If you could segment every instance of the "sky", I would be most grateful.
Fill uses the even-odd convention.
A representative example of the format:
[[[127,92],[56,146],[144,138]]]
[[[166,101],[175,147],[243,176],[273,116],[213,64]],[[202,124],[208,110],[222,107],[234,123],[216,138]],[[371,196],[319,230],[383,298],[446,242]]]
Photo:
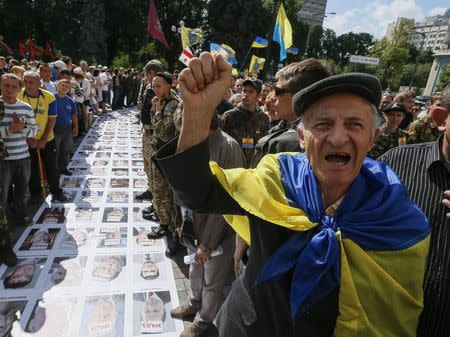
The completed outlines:
[[[331,28],[339,35],[352,31],[356,33],[363,32],[368,32],[378,39],[385,35],[388,23],[395,21],[397,17],[403,17],[412,18],[417,21],[431,15],[443,14],[447,8],[450,8],[450,0],[377,0],[373,1],[363,0],[328,0],[326,10],[326,12],[335,12],[337,15],[327,15],[324,21],[324,28]]]

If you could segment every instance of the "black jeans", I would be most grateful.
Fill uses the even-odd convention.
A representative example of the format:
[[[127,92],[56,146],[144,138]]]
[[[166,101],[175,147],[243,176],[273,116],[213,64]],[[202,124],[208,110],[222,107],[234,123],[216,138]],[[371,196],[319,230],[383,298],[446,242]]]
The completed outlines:
[[[54,135],[56,144],[57,154],[57,159],[59,171],[66,170],[70,160],[71,152],[73,146],[73,142],[72,125],[65,125],[67,126],[55,127],[54,130]]]
[[[54,139],[48,142],[47,141],[45,148],[40,150],[42,162],[45,171],[45,175],[50,188],[50,193],[54,195],[63,192],[59,185],[60,174],[57,165],[57,160],[56,143]],[[32,195],[38,195],[41,193],[40,178],[39,165],[37,151],[34,149],[30,149],[31,163],[30,191]]]

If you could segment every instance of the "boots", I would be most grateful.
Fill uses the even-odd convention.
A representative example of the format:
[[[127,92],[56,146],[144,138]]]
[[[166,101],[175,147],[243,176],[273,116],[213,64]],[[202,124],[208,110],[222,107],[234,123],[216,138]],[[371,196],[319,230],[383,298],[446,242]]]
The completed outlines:
[[[167,248],[165,252],[165,255],[170,258],[176,254],[176,252],[180,245],[177,234],[173,234],[169,231],[168,230],[165,237],[166,245],[167,243]]]

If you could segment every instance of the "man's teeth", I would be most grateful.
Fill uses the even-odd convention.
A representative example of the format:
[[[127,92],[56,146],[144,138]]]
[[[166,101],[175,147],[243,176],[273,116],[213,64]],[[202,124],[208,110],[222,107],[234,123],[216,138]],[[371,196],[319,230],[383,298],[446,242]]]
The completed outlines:
[[[324,158],[329,162],[330,162],[339,166],[343,166],[347,164],[350,160],[350,156],[347,154],[331,154],[329,155],[328,155]]]

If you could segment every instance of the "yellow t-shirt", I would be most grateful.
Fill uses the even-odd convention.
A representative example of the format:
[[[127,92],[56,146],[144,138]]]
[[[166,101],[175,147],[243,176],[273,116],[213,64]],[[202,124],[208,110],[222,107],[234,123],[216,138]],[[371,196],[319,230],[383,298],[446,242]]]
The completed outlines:
[[[39,89],[39,93],[38,97],[29,97],[26,93],[24,87],[16,98],[20,100],[31,105],[37,123],[40,127],[40,129],[33,139],[37,140],[41,139],[46,127],[49,117],[56,118],[57,113],[56,110],[56,105],[55,98],[53,94],[43,89]],[[50,141],[54,139],[53,129],[48,136],[47,141]]]

